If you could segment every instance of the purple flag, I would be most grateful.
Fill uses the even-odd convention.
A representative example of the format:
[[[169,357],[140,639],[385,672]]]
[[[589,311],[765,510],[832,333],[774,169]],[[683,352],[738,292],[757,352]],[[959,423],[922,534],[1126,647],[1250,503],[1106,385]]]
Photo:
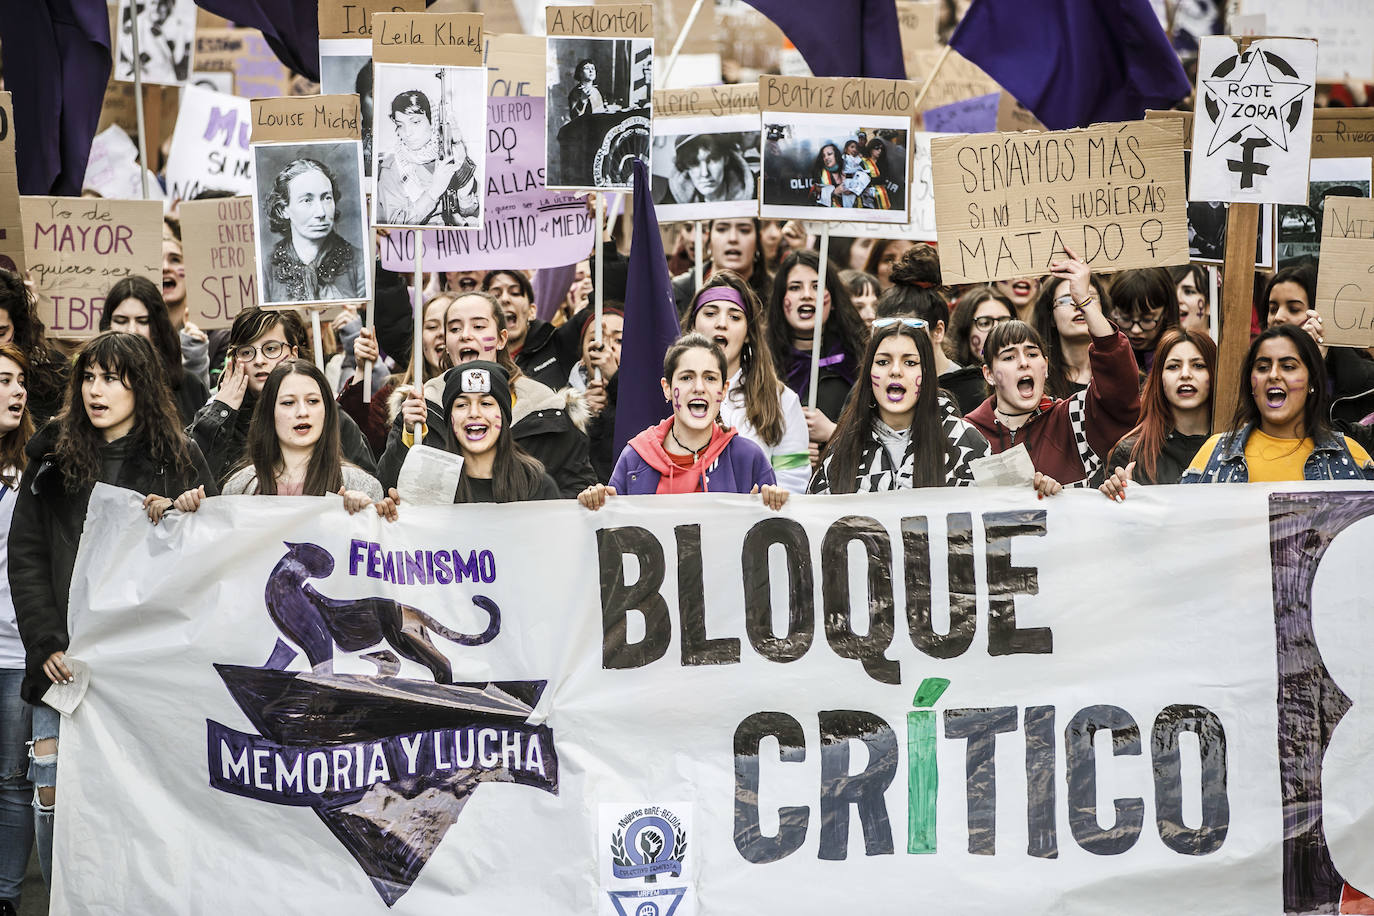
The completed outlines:
[[[314,81],[319,82],[318,0],[196,0],[198,6],[231,21],[239,27],[256,28],[260,30],[273,52],[286,67]]]
[[[628,261],[621,354],[619,369],[613,456],[618,456],[630,438],[668,417],[669,409],[662,395],[663,360],[667,350],[680,335],[679,321],[651,194],[651,180],[643,159],[636,159],[633,165],[634,186],[632,246]]]
[[[952,47],[985,71],[1052,130],[1085,127],[1092,123],[1143,119],[1146,108],[1168,108],[1189,94],[1191,87],[1176,52],[1172,48],[1148,0],[974,0],[949,42]]]
[[[18,181],[20,194],[79,196],[93,139],[99,122],[104,92],[111,70],[111,48],[108,12],[104,0],[26,0],[8,4],[0,22],[0,43],[4,47],[5,88],[12,92]]]
[[[801,0],[746,0],[750,5],[773,21],[800,52],[816,77],[867,77],[885,79],[907,79],[895,0],[830,0],[823,4]]]

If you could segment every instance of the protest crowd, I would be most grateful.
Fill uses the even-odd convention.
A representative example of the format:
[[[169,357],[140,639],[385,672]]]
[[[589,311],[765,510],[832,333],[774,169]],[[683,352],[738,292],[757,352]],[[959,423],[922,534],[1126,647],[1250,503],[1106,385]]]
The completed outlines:
[[[1315,250],[1278,268],[1272,247],[1265,258],[1119,267],[1070,241],[1019,275],[952,283],[947,240],[866,221],[843,233],[841,221],[915,207],[907,132],[853,121],[795,171],[809,185],[800,206],[826,206],[819,219],[769,217],[769,149],[760,175],[755,139],[703,142],[684,133],[669,151],[668,202],[697,206],[695,220],[657,223],[644,164],[587,194],[579,218],[595,221],[586,256],[570,264],[545,264],[531,245],[505,263],[406,270],[384,262],[378,248],[431,222],[418,218],[364,227],[367,240],[345,239],[345,206],[360,207],[339,166],[302,155],[275,175],[271,214],[281,242],[259,239],[259,299],[202,328],[206,291],[188,283],[187,205],[247,196],[207,182],[182,198],[166,179],[167,153],[148,143],[150,177],[163,198],[160,278],[134,273],[108,285],[89,332],[73,338],[55,327],[48,303],[64,291],[61,273],[0,269],[0,554],[6,565],[0,624],[0,914],[16,912],[31,846],[49,879],[61,717],[41,700],[50,685],[68,682],[68,596],[88,502],[97,482],[137,491],[152,526],[223,497],[307,496],[406,525],[408,456],[420,447],[461,458],[453,504],[575,500],[592,513],[623,497],[701,493],[754,494],[765,512],[785,511],[790,498],[985,484],[1015,485],[1048,500],[1067,488],[1090,488],[1119,503],[1148,486],[1222,482],[1374,479],[1374,346],[1334,345],[1318,304],[1320,264]],[[379,159],[393,214],[440,212],[448,178],[463,185],[460,219],[474,213],[481,139],[462,152],[436,151],[442,93],[373,98],[368,62],[361,144],[400,143]],[[1197,38],[1156,19],[1155,108],[1193,112]],[[36,187],[23,88],[13,76],[12,32],[0,27],[24,194],[73,198],[84,189],[67,174]],[[569,126],[637,108],[589,54],[579,63]],[[1114,107],[1062,116],[1062,99],[1019,100],[1053,130],[1146,117]],[[728,189],[764,198],[763,216],[713,210]],[[1330,107],[1363,99],[1362,85],[1322,84],[1314,98]],[[845,60],[834,77],[874,78],[871,61]],[[947,42],[960,14],[951,2],[931,35]],[[958,48],[970,61],[983,38],[967,35]],[[961,195],[936,170],[935,195]],[[285,41],[270,22],[251,21],[276,43]],[[82,196],[96,202],[115,198],[87,185]],[[1198,216],[1194,257],[1209,231]],[[1371,195],[1367,157],[1359,197]],[[1207,31],[1228,34],[1220,17]]]

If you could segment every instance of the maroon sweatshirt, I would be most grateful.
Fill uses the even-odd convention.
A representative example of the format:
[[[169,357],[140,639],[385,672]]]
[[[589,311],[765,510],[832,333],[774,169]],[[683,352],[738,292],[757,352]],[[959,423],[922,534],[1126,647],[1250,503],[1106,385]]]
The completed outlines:
[[[1066,485],[1088,478],[1107,457],[1120,439],[1136,425],[1140,408],[1139,385],[1136,362],[1127,337],[1118,331],[1114,336],[1094,338],[1089,349],[1092,378],[1088,388],[1074,398],[1058,400],[1046,397],[1018,430],[1009,430],[994,416],[995,394],[964,417],[986,437],[994,453],[999,453],[1018,443],[1024,443],[1037,470]],[[1075,432],[1075,415],[1092,454],[1087,468],[1082,457],[1084,451]]]

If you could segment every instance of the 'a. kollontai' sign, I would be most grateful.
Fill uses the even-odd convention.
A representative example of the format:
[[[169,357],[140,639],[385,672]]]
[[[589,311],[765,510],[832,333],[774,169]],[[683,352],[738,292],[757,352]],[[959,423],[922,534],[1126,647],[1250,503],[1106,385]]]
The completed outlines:
[[[1331,913],[1347,886],[1374,890],[1368,762],[1373,751],[1366,547],[1374,530],[1374,491],[1363,485],[1139,487],[1123,506],[1080,491],[1040,503],[1021,490],[941,490],[846,497],[795,497],[781,514],[741,496],[618,497],[597,514],[570,503],[404,509],[396,525],[307,498],[222,498],[151,528],[135,494],[102,486],[94,493],[72,588],[72,655],[90,664],[91,690],[63,727],[62,804],[57,807],[55,911],[88,911],[116,899],[130,912],[173,912],[194,896],[235,912],[418,913],[435,911],[601,913],[892,912],[916,893],[929,912]],[[85,853],[90,836],[118,834],[131,861],[159,861],[159,868],[115,869]]]

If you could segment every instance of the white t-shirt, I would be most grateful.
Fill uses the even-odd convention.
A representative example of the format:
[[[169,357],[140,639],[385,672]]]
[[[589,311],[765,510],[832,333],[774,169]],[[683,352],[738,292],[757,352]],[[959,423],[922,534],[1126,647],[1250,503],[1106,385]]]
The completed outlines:
[[[17,499],[17,490],[0,482],[0,669],[21,669],[25,667],[25,653],[18,629],[8,576],[8,536]]]
[[[777,445],[771,446],[764,442],[749,422],[746,414],[744,393],[741,383],[741,371],[736,371],[729,381],[730,387],[721,409],[721,417],[725,424],[738,430],[740,435],[757,444],[769,459],[775,473],[778,485],[793,493],[804,494],[811,475],[809,460],[809,436],[804,414],[797,394],[786,386],[781,386],[780,399],[784,422],[784,433]]]

